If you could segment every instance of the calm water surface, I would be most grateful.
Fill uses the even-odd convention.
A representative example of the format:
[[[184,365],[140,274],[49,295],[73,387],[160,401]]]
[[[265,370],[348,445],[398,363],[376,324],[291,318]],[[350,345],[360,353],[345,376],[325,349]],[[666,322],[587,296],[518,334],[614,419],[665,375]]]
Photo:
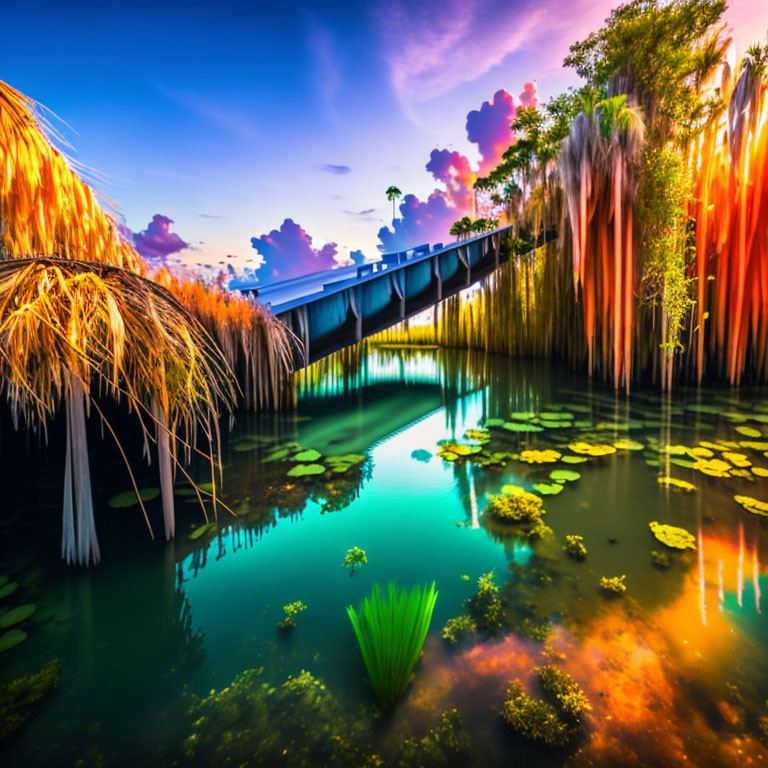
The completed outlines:
[[[272,418],[240,415],[223,453],[223,498],[238,516],[221,514],[218,530],[190,540],[203,515],[180,485],[177,540],[151,541],[137,506],[112,510],[106,502],[130,483],[112,448],[93,435],[94,500],[104,562],[87,571],[66,568],[57,560],[63,449],[54,437],[48,450],[5,433],[0,473],[4,487],[0,571],[21,584],[1,608],[34,601],[38,611],[23,625],[29,639],[0,656],[0,682],[34,671],[52,657],[61,661],[61,685],[22,734],[2,747],[7,766],[183,764],[181,745],[189,735],[188,696],[226,687],[242,670],[261,667],[264,681],[276,685],[305,669],[324,682],[367,751],[391,756],[405,737],[420,738],[453,706],[461,713],[477,765],[508,765],[520,760],[543,765],[766,765],[768,752],[760,737],[760,718],[768,716],[768,522],[735,503],[734,493],[768,501],[768,479],[756,476],[751,467],[768,467],[763,448],[738,444],[768,440],[768,391],[685,390],[666,402],[650,391],[619,399],[558,367],[451,352],[381,349],[327,361],[314,369],[302,388],[297,414]],[[431,628],[413,685],[392,713],[377,718],[346,608],[392,578],[404,586],[435,580],[439,593]],[[520,741],[507,731],[498,715],[508,681],[518,677],[537,696],[535,667],[553,660],[577,678],[592,702],[585,738],[571,749],[555,752]],[[446,462],[436,455],[439,440],[462,438],[466,430],[525,411],[574,414],[568,426],[527,433],[493,428],[495,449],[553,448],[564,454],[576,439],[609,444],[629,439],[643,445],[576,465],[509,463],[485,468],[469,461]],[[510,483],[529,487],[563,466],[582,475],[544,503],[553,536],[530,542],[485,525],[486,497]],[[476,637],[452,649],[440,637],[442,627],[475,591],[478,577],[491,570],[502,592],[508,631],[496,638]],[[291,463],[262,461],[275,447],[293,441],[326,455],[365,454],[366,461],[346,474],[292,479],[285,474]],[[743,476],[712,477],[686,465],[700,442],[730,441],[732,452],[747,455]],[[669,552],[669,568],[654,567],[652,552],[666,550],[648,531],[651,520],[681,526],[697,537],[697,552]],[[277,631],[282,606],[297,599],[309,606],[288,636]],[[599,578],[626,574],[627,595],[607,600],[598,589]],[[567,534],[583,535],[589,554],[583,563],[568,559],[562,549]],[[340,565],[352,546],[364,548],[369,562],[353,574]],[[658,484],[659,474],[691,481],[698,490],[687,493]],[[533,626],[551,628],[548,643],[527,636]],[[139,468],[140,485],[156,485],[152,469]],[[157,502],[149,504],[156,530],[160,530]]]

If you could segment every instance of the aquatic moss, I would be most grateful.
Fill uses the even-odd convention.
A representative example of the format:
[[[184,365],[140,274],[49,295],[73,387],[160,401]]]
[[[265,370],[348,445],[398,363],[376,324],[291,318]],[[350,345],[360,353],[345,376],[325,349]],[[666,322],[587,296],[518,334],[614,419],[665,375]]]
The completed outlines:
[[[465,601],[465,605],[477,628],[488,633],[494,633],[502,629],[503,613],[500,591],[494,580],[494,571],[479,576],[476,594]]]
[[[348,550],[341,567],[350,567],[352,572],[354,572],[355,568],[368,563],[366,551],[356,546],[355,546]]]
[[[455,708],[442,713],[437,727],[429,731],[427,735],[418,741],[408,739],[404,740],[399,757],[396,763],[397,768],[441,768],[452,765],[465,765],[470,762],[471,754],[469,739],[458,711]]]
[[[679,550],[696,549],[696,540],[695,536],[684,529],[680,527],[662,524],[654,521],[648,524],[651,531],[656,539],[668,547]]]
[[[537,495],[521,490],[514,492],[507,492],[489,496],[489,501],[485,511],[495,518],[506,522],[519,523],[536,523],[545,512],[542,507],[542,501]],[[504,488],[516,488],[513,486],[504,486]]]
[[[768,516],[768,503],[758,500],[754,498],[742,495],[734,495],[734,500],[747,511],[758,516]]]
[[[4,740],[24,727],[39,708],[43,701],[57,688],[59,681],[59,661],[55,659],[46,663],[39,672],[21,677],[0,688],[0,740]]]
[[[283,611],[285,615],[284,619],[277,623],[278,628],[282,630],[290,630],[296,627],[295,617],[300,613],[306,610],[307,606],[301,601],[295,601],[283,606]]]
[[[251,669],[240,673],[226,688],[211,691],[207,697],[188,696],[188,735],[184,741],[185,763],[191,766],[234,766],[277,765],[293,768],[310,765],[323,765],[332,768],[346,768],[365,765],[367,757],[355,744],[356,734],[344,716],[339,704],[322,682],[306,671],[288,678],[282,685],[274,686],[262,681],[262,669]]]
[[[449,618],[442,630],[442,638],[452,645],[458,644],[463,638],[475,632],[477,628],[475,622],[469,614],[463,614],[457,617]]]
[[[656,479],[658,483],[665,486],[677,488],[686,492],[691,492],[696,490],[696,486],[690,482],[667,476],[661,476]]]
[[[626,574],[615,577],[601,577],[599,583],[600,588],[606,595],[623,595],[627,590],[626,583],[625,585]]]
[[[566,535],[566,544],[563,548],[566,553],[572,558],[578,560],[582,560],[586,558],[587,554],[587,550],[583,542],[583,537],[578,535]]]
[[[555,707],[563,714],[577,720],[584,712],[592,710],[592,708],[586,695],[573,677],[569,674],[552,665],[535,668],[543,688],[554,700]]]
[[[563,746],[569,741],[569,733],[566,724],[562,722],[556,709],[548,703],[542,700],[533,698],[526,693],[520,681],[516,679],[509,684],[501,713],[504,720],[514,731],[518,735],[526,739],[536,742],[540,742],[550,746]]]

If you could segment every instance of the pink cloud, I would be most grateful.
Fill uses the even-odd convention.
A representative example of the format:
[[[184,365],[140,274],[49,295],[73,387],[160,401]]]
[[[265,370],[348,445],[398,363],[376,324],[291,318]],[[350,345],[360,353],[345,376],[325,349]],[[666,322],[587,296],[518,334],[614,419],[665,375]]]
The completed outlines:
[[[174,221],[160,214],[155,214],[144,231],[134,233],[126,227],[120,226],[120,231],[127,239],[132,241],[139,254],[146,259],[164,261],[170,256],[189,247],[189,243],[183,240],[178,234],[170,232],[170,226]]]
[[[455,151],[433,149],[425,169],[430,172],[436,180],[445,184],[447,192],[447,198],[453,207],[462,210],[472,206],[473,192],[472,187],[477,177],[477,173],[472,170],[469,160],[462,154]]]
[[[260,282],[265,282],[277,279],[283,280],[339,266],[340,261],[337,257],[337,244],[333,242],[327,243],[318,249],[314,248],[312,238],[302,227],[287,217],[278,230],[272,230],[269,234],[251,238],[251,245],[261,255],[263,262],[258,270]]]

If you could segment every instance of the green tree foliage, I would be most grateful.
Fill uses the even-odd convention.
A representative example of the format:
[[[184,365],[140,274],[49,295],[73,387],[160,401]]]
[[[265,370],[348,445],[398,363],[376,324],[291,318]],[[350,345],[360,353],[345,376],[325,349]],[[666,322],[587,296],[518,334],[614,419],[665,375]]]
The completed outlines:
[[[653,141],[663,143],[674,130],[690,130],[704,118],[710,109],[717,108],[715,103],[702,104],[700,90],[721,62],[729,41],[722,34],[721,20],[727,6],[725,0],[633,0],[613,10],[602,28],[590,34],[585,40],[574,43],[563,64],[575,69],[589,87],[614,93],[628,93],[643,110]]]

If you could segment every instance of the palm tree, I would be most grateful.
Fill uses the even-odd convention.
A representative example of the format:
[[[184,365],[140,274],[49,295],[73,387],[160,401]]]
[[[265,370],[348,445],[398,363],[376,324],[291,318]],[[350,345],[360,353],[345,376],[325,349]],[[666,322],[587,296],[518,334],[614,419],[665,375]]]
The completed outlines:
[[[388,200],[392,201],[393,207],[393,223],[396,217],[395,212],[395,207],[397,199],[401,197],[402,193],[400,189],[396,186],[392,185],[386,189],[386,195]]]

